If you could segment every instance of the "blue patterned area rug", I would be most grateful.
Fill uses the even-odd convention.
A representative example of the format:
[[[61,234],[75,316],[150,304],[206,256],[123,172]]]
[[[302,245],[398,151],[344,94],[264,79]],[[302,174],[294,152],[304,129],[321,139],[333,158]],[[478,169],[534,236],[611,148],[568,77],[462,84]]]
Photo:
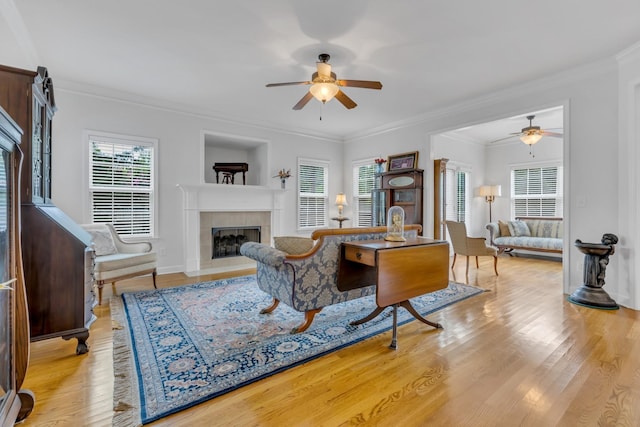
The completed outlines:
[[[392,323],[392,308],[388,309],[375,319],[362,325],[352,326],[348,322],[365,317],[376,307],[373,295],[324,308],[315,318],[310,328],[303,333],[291,335],[290,330],[302,322],[304,315],[282,304],[271,314],[259,314],[259,309],[269,305],[272,299],[257,287],[255,275],[184,286],[125,294],[111,299],[111,311],[114,328],[114,426],[133,426],[151,422],[315,358],[391,329]],[[448,288],[410,300],[417,311],[425,315],[482,292],[480,288],[452,282]],[[402,324],[414,319],[404,308],[398,308],[398,323]]]

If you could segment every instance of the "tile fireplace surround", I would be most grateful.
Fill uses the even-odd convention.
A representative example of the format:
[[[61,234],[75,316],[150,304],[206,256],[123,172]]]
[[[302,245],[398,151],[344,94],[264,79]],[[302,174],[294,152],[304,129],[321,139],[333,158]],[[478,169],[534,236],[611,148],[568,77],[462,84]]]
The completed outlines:
[[[248,186],[213,184],[203,184],[201,185],[177,185],[183,192],[184,266],[185,274],[194,276],[200,274],[223,272],[254,267],[256,262],[242,256],[219,259],[211,259],[212,247],[211,229],[215,227],[254,226],[261,226],[261,242],[270,244],[272,235],[279,235],[282,228],[280,224],[284,191],[261,186]]]

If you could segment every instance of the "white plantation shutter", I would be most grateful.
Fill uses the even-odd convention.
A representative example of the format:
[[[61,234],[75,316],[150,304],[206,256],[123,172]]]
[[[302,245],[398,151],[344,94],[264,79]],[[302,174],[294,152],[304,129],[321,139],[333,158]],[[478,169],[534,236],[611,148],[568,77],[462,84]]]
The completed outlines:
[[[328,163],[314,160],[299,159],[298,164],[298,228],[302,229],[307,228],[318,228],[327,226],[327,202],[328,196],[327,192],[328,182]]]
[[[112,223],[120,235],[135,237],[148,237],[153,235],[153,225],[154,215],[153,208],[154,186],[154,144],[137,140],[130,140],[125,137],[119,138],[97,135],[89,135],[90,151],[90,186],[92,222],[97,223]]]
[[[354,185],[353,192],[354,217],[355,226],[365,227],[372,225],[372,191],[374,187],[374,181],[375,169],[374,160],[373,159],[363,162],[354,162],[353,173],[353,181]]]
[[[468,173],[462,170],[454,164],[448,163],[446,171],[446,203],[445,210],[446,220],[469,223],[468,197]]]
[[[512,217],[528,216],[541,217],[561,217],[563,212],[562,179],[562,167],[554,166],[547,167],[512,169]]]

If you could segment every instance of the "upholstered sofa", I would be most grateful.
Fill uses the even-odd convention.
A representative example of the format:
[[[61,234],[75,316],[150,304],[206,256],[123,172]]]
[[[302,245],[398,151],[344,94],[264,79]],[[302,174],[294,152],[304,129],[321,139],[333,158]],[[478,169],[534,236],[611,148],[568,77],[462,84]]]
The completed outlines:
[[[486,227],[490,233],[490,244],[498,248],[499,253],[517,250],[539,251],[557,253],[562,253],[563,249],[563,223],[562,218],[534,217],[519,217],[514,221],[503,222],[503,221],[489,223]]]
[[[254,242],[244,243],[240,249],[241,254],[257,262],[257,282],[260,289],[273,297],[272,305],[262,310],[262,313],[268,313],[274,310],[280,301],[305,314],[304,321],[292,330],[292,333],[301,332],[309,327],[315,315],[324,307],[375,293],[375,286],[369,286],[344,292],[337,289],[337,276],[341,242],[377,239],[385,238],[387,227],[371,227],[365,228],[323,229],[314,231],[306,246],[301,238],[292,245],[311,248],[302,253],[289,253],[268,245]],[[421,230],[421,225],[405,225],[405,237],[416,237]],[[292,241],[284,242],[276,240],[276,244],[283,249],[291,246]]]

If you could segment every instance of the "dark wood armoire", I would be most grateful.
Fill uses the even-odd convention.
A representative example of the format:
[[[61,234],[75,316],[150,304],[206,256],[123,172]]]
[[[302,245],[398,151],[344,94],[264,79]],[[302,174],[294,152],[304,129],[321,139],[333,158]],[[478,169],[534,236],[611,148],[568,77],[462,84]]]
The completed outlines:
[[[80,354],[88,352],[86,341],[89,335],[89,328],[95,317],[93,310],[95,299],[93,288],[93,252],[90,235],[52,202],[51,177],[52,119],[56,110],[52,80],[46,68],[40,66],[35,72],[0,65],[0,103],[24,131],[22,147],[25,157],[21,180],[22,250],[31,334],[32,341],[58,337],[66,339],[77,338],[78,342],[76,353]]]

